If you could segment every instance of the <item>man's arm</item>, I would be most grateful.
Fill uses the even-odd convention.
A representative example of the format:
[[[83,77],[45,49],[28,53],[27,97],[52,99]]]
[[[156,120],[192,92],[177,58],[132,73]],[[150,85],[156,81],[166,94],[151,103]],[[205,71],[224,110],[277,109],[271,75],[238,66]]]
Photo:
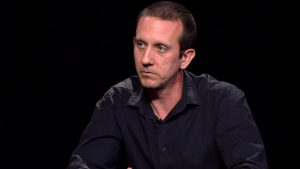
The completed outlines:
[[[217,143],[221,152],[227,168],[234,169],[248,168],[251,169],[268,169],[264,147],[261,137],[245,98],[244,93],[235,87],[231,86],[227,88],[226,92],[218,96],[215,104],[219,106],[217,106],[218,118],[216,126],[216,130],[215,134]]]
[[[92,116],[91,120],[84,132],[81,138],[79,145],[72,154],[68,168],[69,169],[100,169],[104,168],[107,169],[111,169],[116,168],[121,148],[121,135],[118,126],[116,122],[114,111],[114,106],[111,99],[109,94],[107,93],[97,104]]]

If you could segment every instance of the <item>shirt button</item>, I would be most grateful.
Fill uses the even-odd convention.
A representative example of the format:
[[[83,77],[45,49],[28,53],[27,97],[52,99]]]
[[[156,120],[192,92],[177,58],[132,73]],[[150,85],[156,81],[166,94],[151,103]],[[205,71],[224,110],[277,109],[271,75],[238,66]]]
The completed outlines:
[[[163,152],[164,152],[168,149],[165,147],[164,147],[160,150]]]

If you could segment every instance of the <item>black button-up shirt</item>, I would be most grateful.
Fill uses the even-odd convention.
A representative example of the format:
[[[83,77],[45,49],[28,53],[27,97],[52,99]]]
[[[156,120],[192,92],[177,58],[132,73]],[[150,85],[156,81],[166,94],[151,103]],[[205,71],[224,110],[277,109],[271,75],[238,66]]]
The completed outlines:
[[[217,169],[230,168],[235,169],[240,168],[267,169],[265,152],[263,143],[242,91],[233,85],[225,82],[221,82],[206,74],[200,76],[196,76],[189,72],[185,71],[182,98],[175,106],[164,120],[159,120],[154,114],[145,90],[141,85],[137,76],[131,77],[112,87],[108,91],[97,104],[90,122],[83,134],[79,145],[72,154],[70,162],[69,169],[90,168],[92,169],[101,168],[109,169],[114,168],[124,168],[131,167],[134,169]]]

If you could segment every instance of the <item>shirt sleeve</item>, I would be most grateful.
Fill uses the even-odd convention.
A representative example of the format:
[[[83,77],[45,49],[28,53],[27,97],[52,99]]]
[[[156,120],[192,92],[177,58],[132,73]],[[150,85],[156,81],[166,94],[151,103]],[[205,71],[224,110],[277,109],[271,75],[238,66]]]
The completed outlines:
[[[79,146],[75,149],[71,156],[70,162],[68,168],[69,169],[112,169],[117,167],[117,161],[118,161],[121,148],[121,135],[116,120],[113,101],[110,94],[106,93],[101,100],[97,103],[90,122],[84,131],[80,140]]]
[[[217,112],[217,118],[215,135],[217,143],[227,168],[232,169],[268,169],[266,158],[263,142],[260,135],[257,127],[246,100],[243,92],[234,86],[229,86],[223,94],[218,95],[215,104]]]

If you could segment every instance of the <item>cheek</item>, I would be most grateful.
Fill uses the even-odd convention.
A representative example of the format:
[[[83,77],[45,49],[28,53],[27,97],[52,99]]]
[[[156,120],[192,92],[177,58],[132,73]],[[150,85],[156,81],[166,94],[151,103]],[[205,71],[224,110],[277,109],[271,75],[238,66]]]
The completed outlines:
[[[179,58],[178,60],[177,55],[170,55],[172,56],[167,56],[160,60],[161,66],[165,67],[167,69],[176,69],[179,65]]]
[[[139,49],[135,48],[134,49],[134,53],[133,51],[135,61],[136,60],[140,60],[141,58],[142,53],[141,52]]]
[[[139,67],[139,62],[136,56],[134,56],[134,60],[136,68],[137,67]]]
[[[134,59],[135,63],[137,63],[139,58],[138,55],[138,51],[137,53],[136,49],[134,49]]]
[[[167,75],[172,74],[173,74],[177,72],[180,68],[180,65],[178,60],[168,60],[161,64],[161,66],[163,70],[164,74],[169,74]]]

